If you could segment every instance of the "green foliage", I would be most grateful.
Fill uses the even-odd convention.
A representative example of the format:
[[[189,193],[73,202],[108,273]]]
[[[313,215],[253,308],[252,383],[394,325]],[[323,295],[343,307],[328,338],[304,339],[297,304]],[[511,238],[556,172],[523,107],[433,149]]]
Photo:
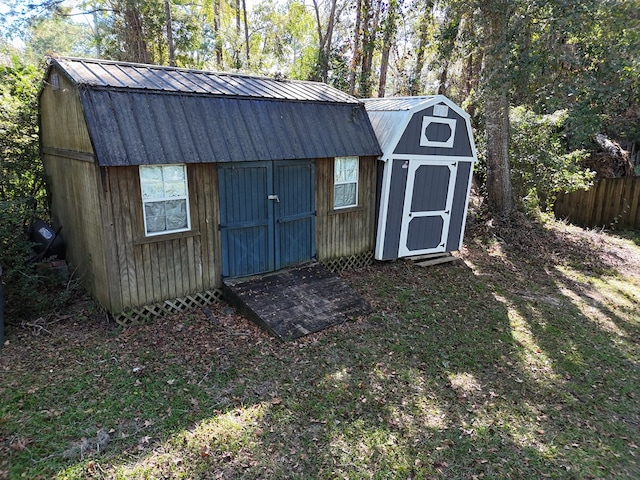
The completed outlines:
[[[253,69],[263,73],[272,74],[277,72],[294,79],[307,79],[312,76],[318,56],[317,46],[314,45],[315,37],[315,22],[310,9],[306,8],[304,4],[296,0],[293,0],[284,4],[271,1],[264,1],[257,5],[253,12],[252,19],[253,32],[251,36],[251,64]]]
[[[37,198],[42,192],[42,169],[36,161],[39,155],[37,117],[38,119],[36,97],[39,86],[38,79],[42,72],[36,66],[23,64],[14,56],[12,66],[0,66],[0,91],[2,95],[0,102],[0,168],[2,172],[0,179],[0,200],[17,200],[23,198]]]
[[[549,115],[539,115],[523,106],[511,108],[510,115],[511,126],[510,139],[510,150],[513,184],[517,198],[521,199],[527,210],[539,208],[544,211],[551,210],[558,193],[572,191],[589,186],[595,174],[581,167],[581,163],[588,153],[583,150],[574,150],[567,153],[566,142],[563,136],[565,124],[568,117],[566,110],[561,110]]]
[[[91,28],[86,24],[75,22],[68,17],[56,15],[52,17],[36,17],[30,21],[26,31],[27,52],[36,64],[48,55],[55,54],[71,55],[81,57],[91,56],[94,52],[91,47],[93,41]]]
[[[567,108],[569,115],[565,130],[570,149],[590,147],[594,133],[604,133],[613,138],[636,138],[640,133],[637,114],[629,116],[637,106],[640,93],[638,78],[640,63],[637,53],[640,46],[638,2],[588,0],[581,2],[554,0],[547,2],[522,1],[523,6],[528,6],[516,23],[513,71],[517,74],[513,104],[527,104],[540,114]]]
[[[155,2],[144,0],[115,0],[104,3],[104,9],[99,16],[94,16],[97,34],[95,40],[101,55],[114,60],[163,64],[167,62],[167,45],[164,30],[165,11],[163,2]]]
[[[25,233],[30,221],[34,216],[47,217],[45,184],[41,161],[39,157],[37,99],[41,70],[32,65],[24,65],[15,57],[11,66],[0,67],[0,90],[2,94],[0,106],[0,264],[3,268],[2,278],[7,310],[13,317],[22,318],[39,313],[56,305],[52,286],[60,280],[37,270],[26,262],[31,253]]]

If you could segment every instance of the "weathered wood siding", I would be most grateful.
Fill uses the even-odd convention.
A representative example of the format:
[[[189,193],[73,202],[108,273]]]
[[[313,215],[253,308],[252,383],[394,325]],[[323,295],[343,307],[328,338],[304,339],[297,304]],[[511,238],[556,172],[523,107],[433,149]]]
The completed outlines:
[[[374,157],[360,157],[359,172],[358,206],[353,208],[334,210],[333,205],[334,159],[318,159],[316,165],[316,252],[319,262],[352,255],[369,251],[373,251],[375,242],[374,226],[375,222],[375,211],[376,177],[377,163]]]
[[[74,85],[70,83],[64,75],[58,73],[59,89],[53,90],[49,77],[40,97],[41,127],[41,137],[42,145],[45,154],[54,150],[62,150],[70,152],[93,153],[93,150],[81,105],[78,91]]]
[[[43,163],[48,182],[54,226],[62,228],[62,235],[67,246],[67,258],[77,278],[81,279],[86,288],[104,305],[111,305],[110,291],[99,287],[109,282],[109,264],[105,252],[105,244],[103,236],[103,219],[101,206],[103,201],[100,172],[94,161],[92,148],[77,90],[63,75],[58,75],[59,88],[54,90],[48,78],[40,97],[40,120]]]
[[[110,305],[110,291],[99,288],[107,282],[108,274],[108,264],[105,254],[105,245],[103,235],[103,219],[101,214],[100,177],[99,169],[94,163],[50,155],[44,155],[45,172],[49,180],[52,210],[55,227],[62,226],[61,234],[67,246],[67,259],[74,271],[74,275],[81,280],[87,289],[94,294],[98,301],[104,305]]]
[[[588,190],[581,190],[567,194],[559,194],[555,204],[555,213],[557,218],[567,218],[570,222],[581,226],[592,227],[596,226],[635,229],[640,228],[640,177],[625,177],[623,178],[609,178],[596,181],[593,187]]]
[[[116,313],[126,307],[148,305],[167,299],[177,298],[221,286],[220,237],[217,227],[219,220],[219,208],[217,190],[217,171],[214,164],[191,165],[187,166],[192,231],[145,238],[138,167],[111,167],[106,169],[107,196],[109,200],[107,217],[112,225],[111,233],[107,241],[114,246],[112,254],[115,273],[109,278],[109,285],[103,285],[113,292],[112,312]]]

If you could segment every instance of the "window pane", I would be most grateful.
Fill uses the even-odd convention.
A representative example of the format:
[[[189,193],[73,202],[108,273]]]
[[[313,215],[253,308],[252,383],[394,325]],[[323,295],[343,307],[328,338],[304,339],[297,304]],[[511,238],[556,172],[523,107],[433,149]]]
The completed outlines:
[[[357,182],[358,164],[358,159],[355,157],[346,157],[344,158],[336,158],[335,163],[335,183],[353,182]]]
[[[341,183],[345,182],[346,178],[345,176],[344,159],[340,159],[338,157],[335,161],[335,183]]]
[[[146,182],[150,181],[161,182],[162,180],[162,167],[150,166],[142,166],[139,168],[141,181]]]
[[[166,219],[167,229],[170,230],[174,230],[187,228],[186,200],[175,200],[165,202]]]
[[[168,166],[163,166],[162,168],[163,178],[165,182],[170,181],[168,182],[180,180],[184,180],[184,167],[181,165],[172,165]]]
[[[357,182],[357,169],[358,165],[356,160],[352,158],[352,160],[345,162],[344,168],[344,172],[345,180],[343,181],[350,182]]]
[[[162,180],[162,167],[146,166],[141,166],[139,170],[140,172],[142,199],[162,198],[164,194]]]
[[[345,205],[344,200],[344,185],[335,185],[334,188],[334,208],[337,208],[342,207]]]
[[[356,192],[357,191],[356,184],[347,184],[343,187],[345,187],[345,198],[346,204],[351,205],[356,205],[357,203]]]
[[[164,187],[164,197],[182,197],[186,196],[186,186],[184,181],[174,182],[165,182]]]
[[[145,215],[146,219],[147,233],[156,232],[160,232],[166,230],[166,222],[164,202],[154,202],[145,204]]]
[[[339,208],[349,206],[356,206],[356,184],[344,184],[342,185],[335,185],[334,190],[334,208]]]
[[[142,198],[145,199],[163,198],[164,195],[162,182],[152,182],[142,181],[141,186]]]

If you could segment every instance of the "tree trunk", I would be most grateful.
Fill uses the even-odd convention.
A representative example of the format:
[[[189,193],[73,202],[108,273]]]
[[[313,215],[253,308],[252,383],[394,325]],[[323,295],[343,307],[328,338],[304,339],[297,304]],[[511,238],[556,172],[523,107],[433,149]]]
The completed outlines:
[[[173,38],[172,25],[172,20],[169,0],[165,0],[166,29],[169,57],[169,66],[175,66],[175,50]]]
[[[222,41],[221,38],[221,0],[213,0],[214,6],[214,46],[216,57],[216,63],[217,67],[220,71],[224,70]]]
[[[356,9],[356,15],[353,38],[352,57],[350,66],[349,79],[349,93],[353,96],[355,93],[355,89],[357,73],[357,68],[360,61],[360,42],[361,32],[360,34],[361,26],[362,0],[357,0]]]
[[[334,28],[336,24],[338,14],[336,13],[337,5],[337,0],[332,0],[330,13],[327,26],[327,31],[323,43],[323,55],[324,63],[322,64],[321,77],[323,82],[328,82],[328,73],[331,56],[331,52]]]
[[[486,142],[487,146],[486,155],[487,174],[486,183],[489,207],[497,214],[509,214],[514,208],[514,200],[510,174],[509,153],[509,101],[505,91],[501,93],[486,93],[485,98],[485,114]]]
[[[320,12],[319,7],[317,0],[312,0],[316,19],[316,25],[318,41],[318,50],[321,51],[323,42],[322,23],[320,16]]]
[[[382,98],[385,96],[386,90],[387,72],[389,63],[390,49],[390,45],[385,45],[381,56],[380,73],[379,78],[378,93],[378,97]]]
[[[621,145],[617,142],[611,141],[606,135],[598,133],[594,137],[595,142],[603,152],[593,153],[587,162],[590,169],[596,171],[596,178],[616,178],[620,177],[633,176],[634,166],[630,159],[629,152],[623,149]]]
[[[446,88],[448,76],[448,63],[446,60],[443,65],[439,76],[438,91],[437,93],[440,95],[446,95],[447,93],[447,88]]]
[[[385,96],[386,88],[387,73],[389,62],[390,50],[395,38],[397,26],[396,20],[398,13],[398,0],[390,0],[389,2],[387,16],[385,22],[384,33],[382,45],[382,50],[380,64],[380,70],[378,90],[378,97],[382,98]]]
[[[99,34],[98,19],[98,12],[94,11],[92,14],[93,23],[92,21],[93,40],[95,43],[96,54],[96,58],[102,58],[102,42],[101,38]]]
[[[470,52],[464,62],[466,67],[463,70],[464,84],[463,96],[467,101],[468,104],[467,111],[472,118],[475,116],[475,106],[474,102],[469,101],[473,91],[477,85],[476,80],[477,77],[474,77],[474,52]]]
[[[137,3],[128,1],[125,5],[124,16],[126,31],[124,35],[126,41],[127,57],[125,60],[141,63],[150,63],[150,57],[144,35],[141,16]]]
[[[360,69],[357,92],[360,97],[369,97],[370,88],[370,77],[371,69],[370,58],[375,46],[371,30],[372,15],[371,10],[371,0],[364,0],[363,5],[365,17],[365,21],[362,30],[363,30],[362,39],[362,51]]]
[[[250,50],[249,37],[248,24],[247,15],[246,0],[242,0],[242,5],[244,20],[244,32],[245,36],[246,56],[247,68],[250,68]]]
[[[416,62],[413,71],[409,80],[409,95],[418,95],[422,90],[420,83],[421,76],[424,66],[426,49],[428,45],[429,27],[429,23],[428,18],[430,14],[429,10],[432,6],[432,0],[425,2],[425,3],[423,16],[417,21],[416,29],[417,27],[418,45],[416,51]]]
[[[233,50],[233,60],[235,69],[240,69],[242,65],[240,50],[241,26],[241,4],[240,0],[235,0],[235,6],[236,28],[236,33],[234,45]]]
[[[440,71],[438,78],[438,88],[437,93],[440,95],[447,95],[448,90],[449,70],[452,59],[455,58],[455,50],[460,32],[460,27],[462,20],[462,13],[460,9],[452,7],[444,9],[444,20],[437,35],[440,38],[437,41],[437,54],[435,64],[439,67]]]
[[[326,33],[323,33],[321,17],[320,16],[320,9],[317,0],[312,0],[316,17],[318,41],[318,54],[316,67],[313,79],[325,82],[328,80],[328,74],[330,59],[332,40],[334,28],[337,21],[337,0],[331,0],[331,8],[327,22]]]
[[[365,0],[364,3],[366,18],[365,26],[362,39],[362,58],[359,88],[359,95],[365,98],[371,96],[372,84],[371,79],[373,64],[373,56],[375,49],[379,23],[380,10],[382,5],[382,0],[373,0],[377,3],[372,5],[372,0]]]
[[[510,175],[509,148],[509,96],[511,84],[508,65],[511,46],[509,30],[509,23],[513,6],[509,0],[485,0],[480,3],[481,16],[484,22],[483,42],[485,52],[482,76],[485,105],[486,138],[487,150],[486,154],[487,172],[486,183],[489,207],[494,213],[502,216],[510,214],[515,206]]]

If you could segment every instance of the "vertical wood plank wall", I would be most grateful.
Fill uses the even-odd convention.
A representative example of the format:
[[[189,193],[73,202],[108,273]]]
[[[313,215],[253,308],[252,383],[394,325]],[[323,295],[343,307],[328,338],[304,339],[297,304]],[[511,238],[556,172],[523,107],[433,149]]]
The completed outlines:
[[[351,209],[333,210],[334,158],[318,159],[316,165],[316,253],[319,261],[324,261],[374,250],[375,236],[374,226],[375,220],[375,204],[377,160],[373,157],[361,157],[359,165],[359,178],[360,176],[358,207]]]
[[[75,271],[74,275],[81,280],[87,289],[92,292],[100,303],[108,306],[111,302],[109,290],[103,287],[108,283],[108,268],[105,253],[105,243],[102,235],[101,194],[99,170],[95,163],[50,155],[44,155],[45,173],[49,179],[54,225],[62,227],[61,233],[67,247],[67,259]]]
[[[110,206],[113,224],[113,237],[109,241],[115,245],[115,257],[116,273],[110,280],[110,290],[120,289],[121,295],[121,304],[112,306],[114,313],[129,306],[149,305],[163,300],[181,297],[221,286],[220,236],[218,231],[219,211],[217,188],[217,170],[214,164],[187,165],[192,231],[164,236],[145,237],[142,204],[139,181],[138,167],[113,167],[107,169]]]
[[[53,90],[49,82],[46,83],[39,100],[40,104],[41,139],[43,148],[54,148],[77,152],[93,153],[92,147],[81,104],[78,91],[64,76],[59,74],[59,89]]]
[[[567,218],[570,222],[582,226],[593,227],[597,226],[636,229],[640,228],[640,177],[625,177],[623,178],[609,178],[596,181],[593,187],[588,190],[581,190],[567,194],[560,194],[556,201],[554,209],[557,218]]]
[[[91,278],[86,286],[108,310],[115,314],[128,307],[146,305],[203,291],[221,287],[221,241],[218,229],[219,215],[217,167],[213,164],[192,164],[187,167],[188,174],[192,232],[145,238],[138,167],[110,167],[101,169],[91,162],[48,156],[47,171],[57,186],[53,191],[54,211],[58,212],[68,244],[73,246],[72,263]],[[370,251],[374,246],[376,160],[364,157],[360,162],[359,206],[352,209],[333,211],[333,159],[318,159],[316,170],[316,247],[318,259],[322,261]]]
[[[59,75],[59,88],[54,91],[48,78],[40,97],[40,127],[44,169],[48,182],[54,226],[63,228],[61,232],[67,246],[67,258],[75,272],[76,277],[81,279],[86,288],[104,305],[110,305],[112,301],[108,287],[109,266],[105,252],[105,243],[102,233],[103,220],[101,206],[103,201],[100,171],[93,160],[93,150],[77,90],[63,75]]]

